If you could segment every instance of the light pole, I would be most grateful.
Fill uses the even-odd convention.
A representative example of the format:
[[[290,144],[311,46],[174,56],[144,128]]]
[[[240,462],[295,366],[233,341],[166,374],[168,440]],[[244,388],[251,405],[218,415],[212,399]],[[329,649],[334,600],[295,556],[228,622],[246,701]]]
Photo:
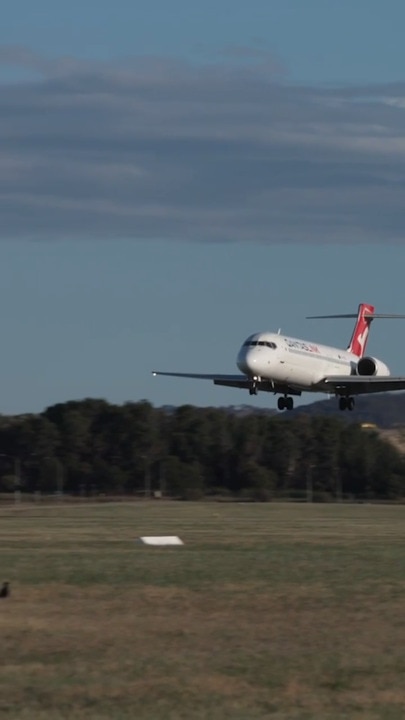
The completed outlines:
[[[63,499],[64,479],[64,468],[61,461],[57,458],[57,495],[59,500]]]
[[[313,500],[313,470],[315,466],[314,462],[310,462],[307,467],[306,476],[306,501],[312,504]]]
[[[145,496],[149,498],[150,498],[151,492],[151,480],[150,467],[149,456],[146,456],[145,471]]]
[[[151,477],[150,468],[149,455],[144,454],[140,455],[144,462],[144,497],[149,498],[151,494]]]
[[[340,469],[338,466],[336,477],[336,501],[338,502],[342,502],[342,494],[343,496],[342,489],[342,481]]]
[[[64,482],[64,467],[62,463],[58,457],[52,456],[41,456],[37,453],[32,453],[31,456],[36,457],[39,463],[46,461],[52,461],[57,464],[56,471],[56,487],[55,494],[60,500],[63,496]],[[39,467],[41,468],[41,464]]]
[[[165,496],[166,490],[166,480],[165,467],[162,457],[159,462],[159,482],[161,497]]]
[[[59,501],[63,499],[64,479],[64,467],[62,463],[58,457],[44,456],[42,460],[56,461],[56,495]]]
[[[0,453],[0,457],[4,457],[9,458],[13,460],[14,468],[14,494],[15,504],[20,503],[21,499],[21,459],[17,456],[12,455],[4,453]]]

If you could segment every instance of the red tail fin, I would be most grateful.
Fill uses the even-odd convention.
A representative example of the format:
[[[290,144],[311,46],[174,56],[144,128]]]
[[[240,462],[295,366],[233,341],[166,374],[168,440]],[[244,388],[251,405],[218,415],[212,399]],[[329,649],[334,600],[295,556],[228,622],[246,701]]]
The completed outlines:
[[[358,310],[357,321],[347,350],[359,357],[362,357],[365,351],[367,343],[370,326],[372,318],[364,317],[366,313],[367,315],[374,314],[374,307],[367,304],[360,304]]]

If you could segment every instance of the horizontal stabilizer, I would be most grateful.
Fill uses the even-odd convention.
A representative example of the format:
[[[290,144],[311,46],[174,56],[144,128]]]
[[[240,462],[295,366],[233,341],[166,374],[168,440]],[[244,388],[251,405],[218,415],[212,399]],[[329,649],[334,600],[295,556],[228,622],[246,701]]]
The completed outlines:
[[[323,391],[331,390],[338,395],[355,395],[405,390],[405,377],[381,376],[360,376],[352,375],[350,376],[333,376],[325,377],[318,385],[319,389]]]
[[[376,313],[369,313],[365,312],[363,315],[363,319],[405,319],[405,314],[398,314]],[[358,313],[350,313],[348,314],[320,315],[314,316],[307,316],[306,319],[337,319],[341,318],[348,319],[354,319],[358,317]]]

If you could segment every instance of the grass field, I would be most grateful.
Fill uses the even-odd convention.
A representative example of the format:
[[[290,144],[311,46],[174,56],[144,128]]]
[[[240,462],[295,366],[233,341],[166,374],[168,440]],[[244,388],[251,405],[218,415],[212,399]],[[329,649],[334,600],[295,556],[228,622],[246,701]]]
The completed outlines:
[[[86,720],[251,720],[370,719],[403,720],[405,716],[405,507],[358,505],[229,504],[140,502],[96,505],[19,506],[0,509],[0,580],[11,580],[12,597],[0,601],[0,716],[6,719],[53,720],[76,718]],[[145,548],[134,542],[142,534],[178,534],[185,542],[184,548]]]

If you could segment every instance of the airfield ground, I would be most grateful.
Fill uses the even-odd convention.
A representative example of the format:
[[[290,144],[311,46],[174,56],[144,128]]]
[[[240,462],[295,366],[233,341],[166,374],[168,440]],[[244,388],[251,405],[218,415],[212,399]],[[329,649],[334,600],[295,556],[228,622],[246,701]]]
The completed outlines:
[[[63,718],[86,720],[252,720],[373,719],[402,720],[405,716],[405,506],[169,503],[153,502],[48,506],[25,505],[0,509],[0,580],[11,580],[11,597],[0,600],[0,716],[8,720],[59,720]],[[137,545],[134,539],[143,534],[177,534],[185,541],[185,547],[148,548]]]

